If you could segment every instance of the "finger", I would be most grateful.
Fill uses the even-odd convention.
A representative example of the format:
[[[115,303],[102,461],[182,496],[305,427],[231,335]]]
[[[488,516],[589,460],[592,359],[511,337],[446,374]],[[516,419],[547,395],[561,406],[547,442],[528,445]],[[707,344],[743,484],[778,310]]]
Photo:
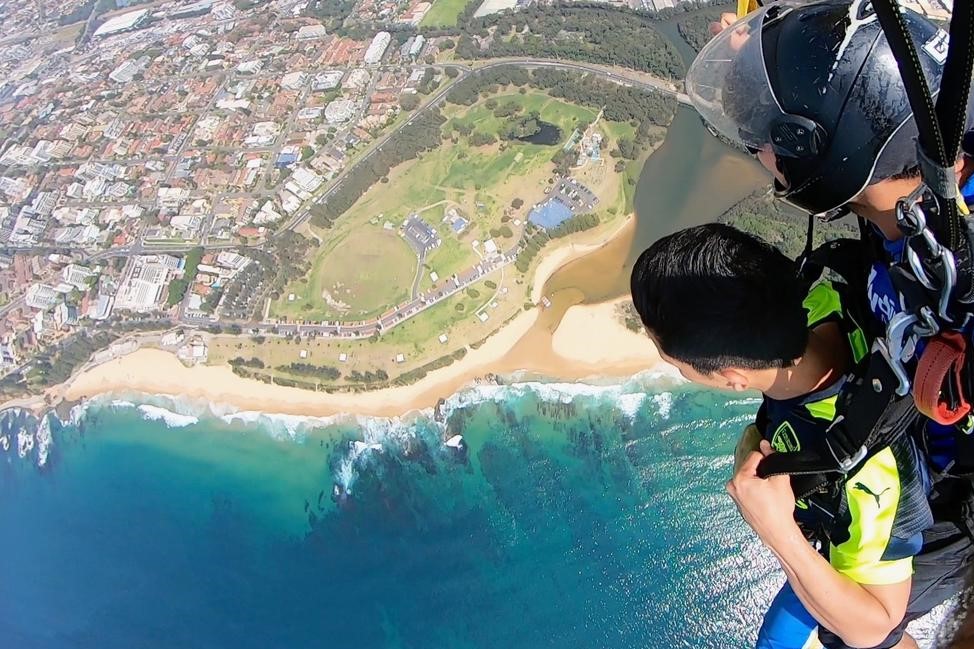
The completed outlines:
[[[769,441],[765,440],[761,440],[759,447],[761,453],[764,457],[771,455],[775,452]]]
[[[716,36],[720,34],[724,30],[726,26],[719,22],[710,22],[709,25],[709,31],[712,36]]]
[[[738,474],[743,476],[752,477],[756,475],[758,466],[765,456],[761,453],[753,450],[746,458]]]
[[[725,28],[731,25],[737,21],[738,17],[736,13],[730,12],[725,12],[721,14],[720,21],[721,25]]]

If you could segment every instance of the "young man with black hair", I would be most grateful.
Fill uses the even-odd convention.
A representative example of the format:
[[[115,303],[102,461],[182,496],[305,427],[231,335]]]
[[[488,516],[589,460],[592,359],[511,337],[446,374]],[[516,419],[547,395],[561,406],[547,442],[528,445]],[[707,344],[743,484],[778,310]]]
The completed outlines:
[[[766,614],[757,645],[760,649],[803,648],[818,626],[818,637],[826,647],[915,647],[904,631],[907,622],[924,614],[953,592],[945,584],[944,567],[935,561],[914,560],[922,545],[922,533],[934,523],[927,502],[928,476],[911,438],[906,437],[872,457],[848,477],[797,499],[789,477],[757,478],[757,463],[771,452],[824,451],[824,432],[835,415],[835,401],[846,379],[846,371],[866,352],[864,336],[842,307],[839,291],[827,281],[809,287],[797,277],[795,263],[766,243],[725,225],[707,225],[678,232],[657,242],[642,254],[632,270],[632,298],[647,332],[664,359],[675,365],[686,378],[701,385],[737,391],[758,390],[765,396],[759,417],[760,451],[748,455],[727,488],[745,519],[778,559],[788,579]]]

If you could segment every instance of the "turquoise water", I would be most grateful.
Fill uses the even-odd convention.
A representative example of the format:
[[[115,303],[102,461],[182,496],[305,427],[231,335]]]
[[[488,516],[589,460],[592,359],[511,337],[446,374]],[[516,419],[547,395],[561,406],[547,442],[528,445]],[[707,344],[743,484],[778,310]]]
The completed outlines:
[[[605,388],[540,385],[477,388],[450,399],[438,423],[431,413],[408,420],[355,419],[309,420],[214,412],[212,408],[141,397],[140,403],[99,401],[62,426],[55,420],[49,460],[37,467],[37,445],[20,459],[14,442],[0,464],[0,646],[27,649],[353,647],[357,648],[638,647],[747,647],[763,607],[780,580],[771,561],[743,527],[721,487],[729,472],[732,439],[755,410],[757,401],[680,388],[645,390],[633,383]],[[10,436],[37,425],[7,412],[1,432]],[[465,457],[442,442],[460,432],[468,445]]]

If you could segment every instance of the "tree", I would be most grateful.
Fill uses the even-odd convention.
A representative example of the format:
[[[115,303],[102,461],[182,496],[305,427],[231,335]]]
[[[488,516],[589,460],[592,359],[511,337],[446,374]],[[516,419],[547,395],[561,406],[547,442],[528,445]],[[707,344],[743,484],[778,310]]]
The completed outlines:
[[[307,145],[301,146],[301,161],[304,161],[310,158],[314,155],[314,151],[313,147]]]
[[[519,209],[523,206],[524,202],[521,198],[517,197],[512,200],[511,207],[514,209]]]
[[[445,72],[446,76],[452,79],[456,78],[459,74],[459,72],[456,68],[450,67],[446,67]]]
[[[443,50],[447,50],[452,49],[456,47],[456,43],[451,39],[447,38],[440,41],[438,45],[439,49]]]
[[[420,99],[417,94],[413,93],[401,95],[400,101],[400,105],[404,111],[411,111],[416,109],[420,104]]]
[[[330,139],[328,135],[323,133],[317,136],[315,141],[318,146],[321,147],[326,145]]]

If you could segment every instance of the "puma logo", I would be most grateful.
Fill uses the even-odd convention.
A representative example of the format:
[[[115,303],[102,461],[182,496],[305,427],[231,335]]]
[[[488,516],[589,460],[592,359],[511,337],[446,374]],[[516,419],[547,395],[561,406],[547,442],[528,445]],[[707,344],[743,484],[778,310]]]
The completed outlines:
[[[873,497],[876,501],[877,507],[881,507],[881,496],[885,494],[885,493],[891,489],[888,487],[886,488],[878,494],[872,491],[869,487],[865,485],[861,482],[858,482],[852,487],[856,490],[864,492]]]

